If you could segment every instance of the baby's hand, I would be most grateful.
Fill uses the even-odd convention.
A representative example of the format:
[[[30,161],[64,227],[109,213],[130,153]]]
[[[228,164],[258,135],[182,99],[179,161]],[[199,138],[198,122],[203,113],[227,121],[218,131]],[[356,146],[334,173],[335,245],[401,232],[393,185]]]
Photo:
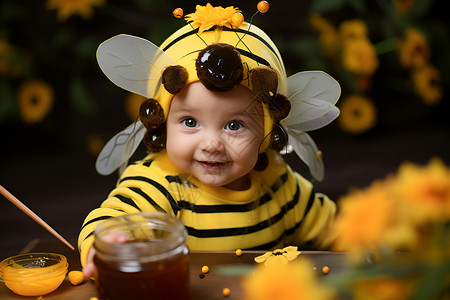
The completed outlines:
[[[93,260],[94,257],[96,252],[94,248],[92,246],[88,253],[87,259],[87,263],[86,264],[82,270],[84,274],[85,278],[89,278],[93,276],[94,275],[95,267]],[[128,241],[128,237],[126,233],[122,231],[116,231],[118,232],[113,232],[103,236],[103,240],[110,243],[124,243]]]

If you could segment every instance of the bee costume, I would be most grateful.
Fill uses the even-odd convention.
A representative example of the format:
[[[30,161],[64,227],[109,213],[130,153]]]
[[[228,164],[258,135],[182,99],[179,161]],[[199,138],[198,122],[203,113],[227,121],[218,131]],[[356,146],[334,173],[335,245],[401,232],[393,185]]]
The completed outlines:
[[[206,6],[197,6],[196,12],[186,16],[187,24],[169,37],[159,47],[144,39],[127,35],[117,35],[98,46],[97,57],[100,67],[113,83],[129,91],[142,95],[149,99],[142,103],[138,120],[110,140],[99,155],[96,166],[98,172],[107,176],[119,168],[123,171],[116,187],[102,204],[88,215],[81,230],[78,242],[82,264],[86,264],[87,254],[93,243],[95,228],[105,219],[125,214],[146,211],[161,211],[178,217],[186,227],[188,233],[187,244],[191,250],[269,249],[290,244],[309,245],[316,248],[326,248],[332,241],[324,233],[334,218],[336,206],[327,196],[314,192],[312,184],[285,164],[278,151],[291,147],[308,166],[315,179],[322,180],[324,172],[321,153],[306,131],[324,127],[340,114],[335,104],[341,94],[339,84],[327,74],[317,71],[300,73],[287,77],[282,59],[276,46],[265,33],[254,25],[243,21],[243,15],[234,7],[213,7],[208,3]],[[264,113],[264,139],[260,147],[257,165],[250,173],[251,185],[248,190],[238,191],[203,184],[194,177],[184,174],[171,163],[165,151],[165,123],[172,98],[189,84],[198,81],[212,91],[228,91],[240,84],[251,90],[256,101],[261,103]],[[151,153],[142,160],[127,166],[127,162],[142,140]]]

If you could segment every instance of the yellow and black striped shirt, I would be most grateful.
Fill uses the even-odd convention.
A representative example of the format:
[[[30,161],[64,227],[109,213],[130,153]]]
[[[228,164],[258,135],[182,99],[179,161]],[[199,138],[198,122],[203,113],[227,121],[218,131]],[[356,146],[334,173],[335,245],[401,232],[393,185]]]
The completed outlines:
[[[194,178],[189,178],[179,174],[164,154],[151,155],[127,167],[116,187],[102,204],[88,215],[80,232],[79,243],[82,265],[86,263],[87,253],[93,242],[94,237],[93,232],[100,222],[111,217],[144,211],[161,211],[178,217],[184,224],[188,232],[187,244],[191,250],[269,249],[286,245],[299,244],[314,241],[314,245],[319,248],[327,247],[332,240],[323,234],[334,219],[336,211],[335,203],[325,195],[313,192],[312,184],[290,168],[278,153],[268,150],[269,166],[262,172],[253,171],[249,174],[251,179],[251,187],[244,191],[236,191],[218,187],[205,186]]]

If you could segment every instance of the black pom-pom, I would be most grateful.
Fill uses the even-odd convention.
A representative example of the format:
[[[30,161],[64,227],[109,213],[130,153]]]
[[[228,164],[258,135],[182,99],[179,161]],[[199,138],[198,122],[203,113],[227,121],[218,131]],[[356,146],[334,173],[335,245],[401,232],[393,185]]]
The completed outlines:
[[[277,124],[275,124],[273,129],[272,131],[271,142],[270,147],[276,151],[280,151],[287,145],[288,139],[287,133],[284,130],[281,125]]]
[[[276,123],[287,117],[291,109],[291,103],[289,99],[285,96],[280,94],[277,94],[268,104],[270,113],[275,124]]]
[[[156,100],[152,99],[147,99],[141,103],[139,113],[139,117],[141,121],[147,129],[151,131],[161,126],[164,120],[164,113],[162,108]]]
[[[144,134],[143,142],[150,152],[156,153],[161,151],[165,146],[166,138],[166,134],[164,128],[164,126],[159,126],[156,130],[152,131],[147,131],[145,135]]]
[[[260,154],[259,154],[256,165],[254,166],[254,170],[259,172],[263,171],[267,168],[269,161],[266,153],[264,152]]]
[[[187,70],[183,67],[179,65],[170,66],[165,69],[162,74],[162,83],[167,91],[172,94],[176,94],[180,92],[185,86],[188,79],[188,74]]]
[[[196,61],[196,68],[199,79],[207,89],[214,91],[227,91],[240,84],[243,78],[243,65],[238,51],[232,46],[228,44],[219,43],[208,46],[200,52]]]

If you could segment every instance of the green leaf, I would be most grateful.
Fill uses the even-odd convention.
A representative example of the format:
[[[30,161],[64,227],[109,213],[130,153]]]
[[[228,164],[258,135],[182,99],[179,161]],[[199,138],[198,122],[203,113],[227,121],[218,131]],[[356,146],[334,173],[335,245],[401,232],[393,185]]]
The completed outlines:
[[[337,10],[343,7],[347,1],[348,0],[314,0],[311,6],[311,12],[316,13],[322,14]]]
[[[9,82],[5,81],[0,81],[0,122],[2,121],[9,115],[17,113],[17,105],[15,99],[14,93],[11,86],[10,86]]]
[[[448,281],[450,272],[450,260],[435,266],[428,271],[420,282],[416,286],[416,290],[410,300],[433,299],[441,293],[445,291],[446,285],[445,283]]]
[[[415,1],[414,4],[413,8],[408,12],[407,17],[412,19],[416,19],[424,16],[428,14],[432,8],[434,3],[434,0],[421,0],[419,1]]]
[[[365,1],[361,0],[348,0],[349,5],[359,14],[365,14],[367,10],[366,7]]]
[[[82,80],[77,79],[72,82],[70,86],[70,99],[71,103],[75,110],[83,114],[90,115],[94,114],[97,108],[95,103],[91,95]]]

